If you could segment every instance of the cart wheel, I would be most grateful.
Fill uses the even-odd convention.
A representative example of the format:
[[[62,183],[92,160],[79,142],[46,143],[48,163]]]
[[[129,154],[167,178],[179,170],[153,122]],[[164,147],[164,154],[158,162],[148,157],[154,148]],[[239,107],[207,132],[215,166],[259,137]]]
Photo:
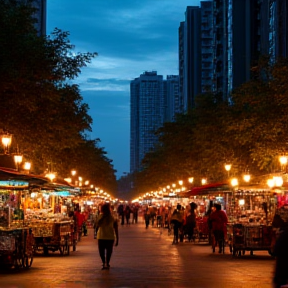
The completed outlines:
[[[24,261],[24,267],[26,268],[30,268],[33,262],[33,254],[25,256]]]
[[[14,266],[17,268],[22,268],[24,265],[24,257],[19,255],[18,255],[16,259],[15,258],[15,262]]]
[[[64,244],[66,245],[59,246],[59,250],[61,255],[69,255],[70,253],[70,246],[68,244]]]

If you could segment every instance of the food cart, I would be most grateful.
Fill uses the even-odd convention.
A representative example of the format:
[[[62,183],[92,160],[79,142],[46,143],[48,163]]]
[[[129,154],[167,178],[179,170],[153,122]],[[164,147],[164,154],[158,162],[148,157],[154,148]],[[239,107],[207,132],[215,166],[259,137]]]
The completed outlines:
[[[77,234],[75,231],[75,225],[73,217],[70,217],[73,211],[68,212],[67,209],[66,197],[71,194],[63,189],[63,185],[61,186],[54,184],[43,186],[41,190],[35,193],[31,193],[28,198],[28,200],[30,207],[26,209],[25,217],[29,225],[32,229],[35,241],[35,253],[41,252],[48,256],[50,250],[51,252],[59,251],[61,255],[69,255],[71,250],[76,251],[77,239]],[[36,209],[33,208],[34,204],[32,203],[39,203],[39,207]]]
[[[227,242],[234,257],[244,255],[246,251],[249,251],[252,256],[254,251],[266,251],[271,254],[272,245],[274,234],[272,223],[273,216],[275,213],[276,207],[276,203],[274,195],[270,189],[266,189],[260,186],[254,185],[249,186],[251,187],[239,188],[233,191],[232,216],[232,221],[227,226]]]
[[[27,227],[24,227],[18,223],[13,223],[12,218],[11,207],[3,207],[3,205],[0,209],[0,264],[6,267],[23,268],[23,267],[28,268],[32,266],[33,260],[33,252],[34,238],[32,232],[32,230]]]
[[[70,255],[70,248],[73,247],[73,251],[75,251],[77,242],[74,236],[74,222],[69,220],[65,221],[51,223],[47,223],[44,225],[40,224],[32,226],[35,242],[35,252],[43,251],[44,255],[48,255],[49,251],[55,252],[59,250],[61,255]]]
[[[33,260],[33,255],[34,251],[33,250],[34,240],[33,235],[31,229],[27,228],[9,228],[5,229],[0,229],[0,263],[5,266],[19,268],[23,268],[21,267],[28,268],[32,266]]]

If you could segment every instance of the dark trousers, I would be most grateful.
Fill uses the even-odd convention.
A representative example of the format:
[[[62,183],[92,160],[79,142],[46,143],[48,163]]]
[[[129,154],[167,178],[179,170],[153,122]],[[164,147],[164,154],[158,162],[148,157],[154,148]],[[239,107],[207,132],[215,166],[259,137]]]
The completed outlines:
[[[174,241],[177,242],[178,242],[179,234],[179,230],[181,227],[181,223],[177,221],[173,221],[174,227],[173,225],[174,233]]]
[[[218,230],[214,230],[213,232],[216,242],[218,245],[220,251],[222,251],[223,244],[224,240],[224,231]]]
[[[100,257],[104,266],[105,262],[108,266],[109,265],[113,250],[113,248],[114,240],[98,239],[98,248]]]

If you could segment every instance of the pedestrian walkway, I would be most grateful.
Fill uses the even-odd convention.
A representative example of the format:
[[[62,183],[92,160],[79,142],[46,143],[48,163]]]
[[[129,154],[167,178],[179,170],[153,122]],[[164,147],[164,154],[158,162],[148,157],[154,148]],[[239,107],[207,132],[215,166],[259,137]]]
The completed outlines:
[[[145,287],[149,288],[160,287],[170,288],[179,287],[214,288],[272,288],[271,284],[274,261],[268,253],[263,251],[255,252],[254,256],[247,255],[238,258],[232,257],[228,250],[225,254],[212,253],[211,247],[204,243],[181,243],[172,246],[173,235],[168,236],[168,231],[164,228],[162,235],[159,228],[151,228],[145,229],[144,223],[119,226],[119,246],[114,248],[110,270],[101,270],[102,265],[97,248],[97,240],[94,239],[92,230],[89,230],[88,236],[82,238],[77,247],[77,251],[71,252],[69,256],[60,256],[58,252],[52,253],[47,257],[41,255],[34,258],[34,263],[30,269],[18,272],[14,271],[9,272],[5,271],[0,271],[0,288],[87,288],[93,287],[106,288],[115,287],[140,288]]]

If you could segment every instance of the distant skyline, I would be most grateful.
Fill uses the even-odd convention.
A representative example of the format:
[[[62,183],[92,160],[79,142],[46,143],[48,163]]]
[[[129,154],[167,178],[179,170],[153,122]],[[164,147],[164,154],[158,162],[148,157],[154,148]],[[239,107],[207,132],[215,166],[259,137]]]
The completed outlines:
[[[75,82],[78,84],[85,103],[90,107],[89,114],[93,120],[91,138],[101,138],[100,146],[107,152],[107,157],[112,160],[118,178],[129,172],[130,168],[130,81],[139,76],[145,71],[157,71],[157,75],[163,75],[166,80],[166,75],[178,75],[178,29],[181,21],[185,20],[186,6],[200,6],[199,0],[96,0],[79,1],[75,0],[48,0],[47,5],[47,34],[49,35],[56,27],[70,33],[69,39],[75,47],[75,52],[97,52],[98,56],[87,67],[83,68],[82,72]]]

